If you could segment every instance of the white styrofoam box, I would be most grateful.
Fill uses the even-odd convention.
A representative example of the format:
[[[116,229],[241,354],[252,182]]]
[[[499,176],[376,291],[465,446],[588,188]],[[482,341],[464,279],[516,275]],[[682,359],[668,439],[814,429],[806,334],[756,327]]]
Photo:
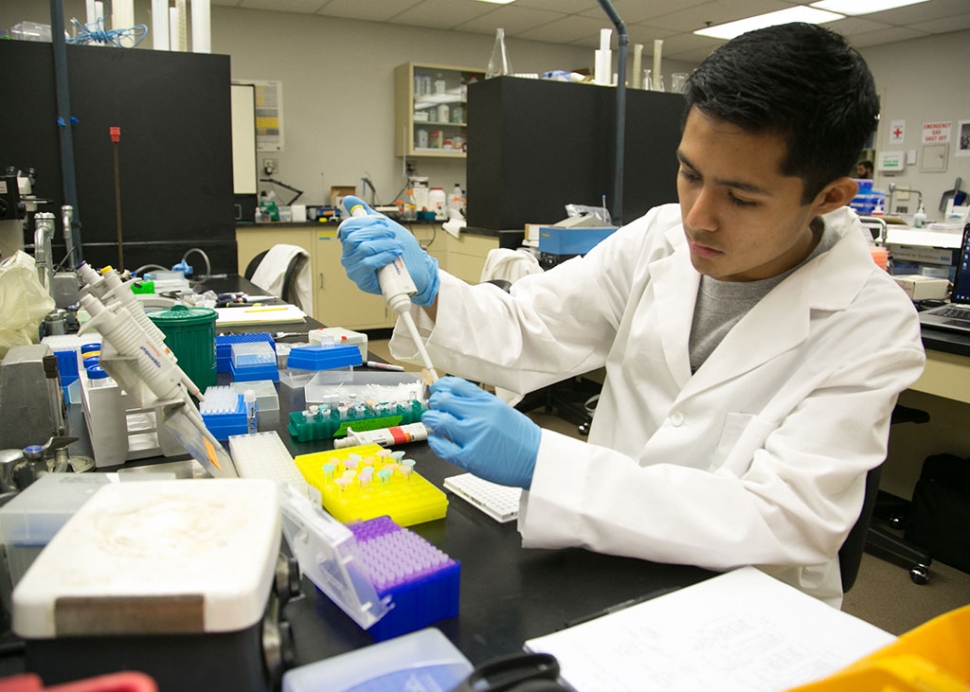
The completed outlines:
[[[358,346],[361,354],[362,361],[366,362],[368,358],[367,335],[363,333],[358,332],[337,327],[327,327],[308,331],[308,339],[310,344],[317,344],[324,343],[328,337],[332,339],[335,344],[353,344]]]
[[[142,626],[158,598],[201,595],[202,630],[206,632],[238,632],[262,620],[273,579],[281,537],[280,507],[276,482],[263,479],[208,479],[202,480],[156,481],[105,485],[70,518],[42,551],[13,592],[13,631],[25,639],[49,639],[58,637],[56,611],[59,602],[131,599],[129,608],[106,631],[102,622],[98,631],[104,635],[124,635]]]
[[[916,301],[931,299],[945,299],[949,289],[949,280],[917,274],[913,275],[895,276],[894,280],[904,290],[911,300]]]

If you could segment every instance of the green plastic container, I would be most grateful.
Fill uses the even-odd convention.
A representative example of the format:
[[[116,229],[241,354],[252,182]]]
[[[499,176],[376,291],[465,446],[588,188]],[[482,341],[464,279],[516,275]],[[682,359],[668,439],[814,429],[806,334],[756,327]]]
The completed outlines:
[[[215,334],[216,310],[208,308],[192,308],[177,304],[170,309],[148,313],[148,316],[166,336],[166,344],[176,357],[181,368],[201,391],[217,383],[217,374]]]

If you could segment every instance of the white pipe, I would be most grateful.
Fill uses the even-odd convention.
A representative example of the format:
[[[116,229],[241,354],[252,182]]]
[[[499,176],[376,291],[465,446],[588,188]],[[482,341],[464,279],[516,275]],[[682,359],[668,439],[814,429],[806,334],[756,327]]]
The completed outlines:
[[[632,73],[632,88],[637,89],[641,89],[642,67],[642,56],[643,44],[634,44],[634,53]]]
[[[178,9],[178,51],[185,52],[189,51],[188,40],[188,35],[187,24],[189,16],[188,13],[187,0],[176,0],[176,6]]]
[[[166,51],[170,50],[169,28],[170,18],[168,10],[168,0],[152,0],[152,23],[153,45],[154,49]]]
[[[129,29],[135,25],[134,14],[133,0],[112,0],[111,5],[112,14],[111,21],[111,28],[114,30],[125,29]]]
[[[210,0],[191,0],[192,36],[192,50],[196,53],[211,53],[211,29]]]
[[[662,85],[663,81],[661,70],[662,51],[663,39],[657,39],[654,41],[653,62],[653,73],[652,75],[654,83],[653,87],[655,91],[663,91]]]
[[[177,7],[169,7],[169,29],[170,51],[179,51],[179,43],[178,39],[179,31],[179,16]]]

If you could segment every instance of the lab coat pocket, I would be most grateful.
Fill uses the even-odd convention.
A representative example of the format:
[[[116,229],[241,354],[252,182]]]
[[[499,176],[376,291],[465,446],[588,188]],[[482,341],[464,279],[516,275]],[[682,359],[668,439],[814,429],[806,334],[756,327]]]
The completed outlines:
[[[711,466],[711,471],[740,477],[748,470],[755,452],[763,447],[768,435],[776,426],[759,418],[755,414],[737,413],[727,413],[724,426]]]

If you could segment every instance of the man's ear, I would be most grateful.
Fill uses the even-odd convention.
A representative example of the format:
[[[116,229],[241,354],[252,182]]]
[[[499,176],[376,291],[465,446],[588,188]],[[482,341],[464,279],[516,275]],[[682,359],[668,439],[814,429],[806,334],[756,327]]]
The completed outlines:
[[[858,190],[858,185],[852,178],[842,177],[830,183],[820,192],[812,203],[814,215],[823,215],[848,204],[855,196]]]

